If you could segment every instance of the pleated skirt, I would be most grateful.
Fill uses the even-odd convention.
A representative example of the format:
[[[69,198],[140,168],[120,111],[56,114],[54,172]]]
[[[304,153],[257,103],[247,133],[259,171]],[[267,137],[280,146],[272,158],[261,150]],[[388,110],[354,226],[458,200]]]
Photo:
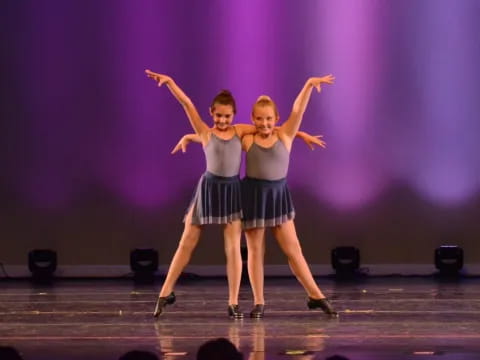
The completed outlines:
[[[242,180],[242,204],[243,214],[242,225],[244,229],[268,227],[273,227],[295,218],[295,212],[291,196],[287,184],[286,179],[274,180],[275,181],[256,179],[247,177]]]
[[[189,206],[185,215],[184,221],[189,211],[193,206],[192,219],[192,224],[198,225],[213,224],[226,224],[242,218],[241,193],[241,184],[238,176],[228,177],[218,176],[208,172],[202,175],[199,181]]]

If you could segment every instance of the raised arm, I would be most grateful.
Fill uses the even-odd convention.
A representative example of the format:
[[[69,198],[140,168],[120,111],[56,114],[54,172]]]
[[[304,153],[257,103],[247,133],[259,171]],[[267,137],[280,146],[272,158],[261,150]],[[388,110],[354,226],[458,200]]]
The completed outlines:
[[[172,94],[179,102],[182,106],[195,132],[201,136],[205,136],[209,129],[207,125],[202,120],[197,110],[190,99],[183,91],[174,81],[171,77],[161,74],[153,72],[149,70],[144,70],[147,76],[157,82],[159,86],[166,85]]]
[[[321,84],[333,84],[334,78],[331,74],[323,77],[315,77],[309,78],[295,100],[292,110],[288,119],[281,127],[282,132],[287,136],[292,139],[293,139],[299,128],[305,111],[310,99],[312,90],[315,87],[319,93],[321,90]]]

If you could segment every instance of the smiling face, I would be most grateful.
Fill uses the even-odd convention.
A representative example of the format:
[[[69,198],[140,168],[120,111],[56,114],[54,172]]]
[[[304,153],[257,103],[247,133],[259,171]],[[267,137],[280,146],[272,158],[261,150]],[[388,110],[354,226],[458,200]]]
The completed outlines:
[[[252,114],[252,121],[256,128],[257,132],[260,136],[268,136],[272,134],[275,127],[275,125],[278,120],[273,106],[269,104],[256,104],[253,109]]]
[[[210,113],[212,117],[215,128],[220,131],[224,131],[228,130],[233,120],[234,114],[234,110],[232,105],[226,105],[215,103],[210,109]]]

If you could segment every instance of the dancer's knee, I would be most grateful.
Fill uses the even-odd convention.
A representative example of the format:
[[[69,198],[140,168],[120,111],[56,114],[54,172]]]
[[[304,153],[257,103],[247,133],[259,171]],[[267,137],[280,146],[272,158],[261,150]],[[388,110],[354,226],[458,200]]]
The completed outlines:
[[[303,253],[301,248],[299,244],[290,244],[288,245],[283,247],[283,251],[286,256],[289,260],[292,260],[297,259],[303,257]]]
[[[191,252],[194,250],[198,243],[199,237],[199,233],[184,233],[181,240],[179,244],[179,248],[183,251],[187,252]]]
[[[233,256],[233,257],[237,256],[241,256],[240,247],[240,242],[232,241],[225,241],[224,248],[226,256],[229,257]]]

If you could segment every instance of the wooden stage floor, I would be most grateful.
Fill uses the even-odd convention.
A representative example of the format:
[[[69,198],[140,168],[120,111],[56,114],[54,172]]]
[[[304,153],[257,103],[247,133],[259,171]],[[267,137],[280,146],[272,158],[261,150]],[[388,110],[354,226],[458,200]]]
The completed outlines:
[[[129,280],[93,280],[57,281],[50,287],[37,287],[26,281],[0,281],[0,345],[12,345],[21,351],[25,360],[102,359],[117,360],[121,354],[133,349],[154,351],[161,358],[175,360],[194,359],[198,346],[208,339],[225,336],[238,346],[247,360],[282,359],[294,360],[323,359],[334,354],[341,354],[353,360],[400,359],[428,360],[480,359],[480,279],[464,279],[456,281],[442,281],[432,278],[373,278],[346,283],[324,278],[317,279],[340,313],[339,319],[331,319],[319,312],[307,310],[304,291],[294,279],[270,279],[266,278],[266,312],[263,320],[230,320],[226,314],[227,287],[224,279],[214,279],[184,282],[176,288],[177,300],[157,321],[151,316],[160,284],[136,286]],[[242,284],[240,306],[247,314],[252,306],[250,287]]]

